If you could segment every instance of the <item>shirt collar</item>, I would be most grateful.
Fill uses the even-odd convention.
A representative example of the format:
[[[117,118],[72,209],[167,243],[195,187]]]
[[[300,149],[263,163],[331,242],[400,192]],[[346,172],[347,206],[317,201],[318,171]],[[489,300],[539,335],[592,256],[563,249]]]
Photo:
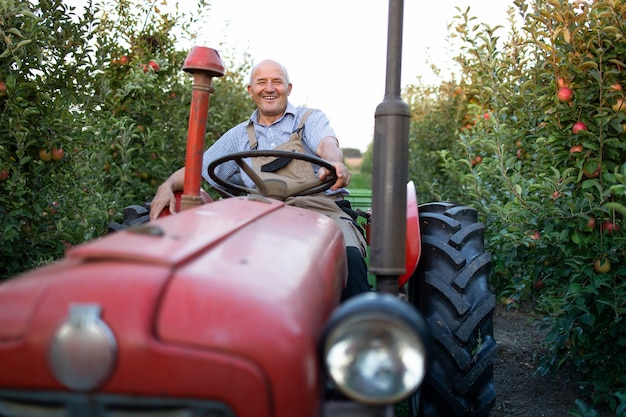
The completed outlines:
[[[276,124],[282,121],[286,114],[291,114],[295,118],[297,114],[297,108],[289,102],[288,103],[286,109],[283,115],[273,123],[271,124]],[[258,109],[255,109],[251,116],[249,120],[256,124],[258,124],[259,115],[258,113]]]

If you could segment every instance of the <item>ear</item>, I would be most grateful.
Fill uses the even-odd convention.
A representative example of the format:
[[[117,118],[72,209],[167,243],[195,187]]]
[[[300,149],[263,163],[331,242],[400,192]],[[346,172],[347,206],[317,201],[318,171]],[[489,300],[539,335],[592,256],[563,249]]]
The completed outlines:
[[[252,97],[252,87],[249,85],[247,85],[247,91],[250,97]]]
[[[290,82],[288,85],[287,95],[289,96],[291,92],[292,88],[292,84]]]

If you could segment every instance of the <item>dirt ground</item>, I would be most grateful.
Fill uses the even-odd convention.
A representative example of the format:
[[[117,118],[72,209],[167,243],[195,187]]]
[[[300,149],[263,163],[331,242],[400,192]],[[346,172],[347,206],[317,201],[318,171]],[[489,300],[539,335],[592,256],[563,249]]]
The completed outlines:
[[[498,344],[498,354],[494,366],[494,380],[497,392],[496,404],[491,413],[491,417],[569,417],[570,411],[576,409],[575,402],[576,398],[585,399],[584,394],[566,372],[553,375],[541,376],[536,371],[544,351],[542,346],[543,331],[540,327],[540,317],[528,309],[511,310],[499,305],[494,314],[494,335]],[[608,417],[614,415],[607,411],[602,411],[600,417]]]

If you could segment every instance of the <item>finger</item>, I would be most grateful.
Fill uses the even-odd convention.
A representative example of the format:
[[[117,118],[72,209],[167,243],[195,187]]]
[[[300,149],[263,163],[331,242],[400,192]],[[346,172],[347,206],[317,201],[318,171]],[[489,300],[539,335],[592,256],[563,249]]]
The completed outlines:
[[[176,199],[174,195],[172,194],[170,198],[169,205],[170,212],[173,214],[177,212],[176,209]]]
[[[163,208],[161,204],[157,201],[153,201],[150,206],[150,221],[153,221],[157,219]]]

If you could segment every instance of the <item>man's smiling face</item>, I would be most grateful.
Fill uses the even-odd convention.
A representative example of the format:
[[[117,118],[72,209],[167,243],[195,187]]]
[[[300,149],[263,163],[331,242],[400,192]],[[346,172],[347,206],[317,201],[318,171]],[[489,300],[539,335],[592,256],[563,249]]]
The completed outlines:
[[[255,103],[259,111],[259,123],[266,125],[273,123],[283,115],[288,103],[288,97],[291,91],[292,86],[282,66],[274,61],[264,61],[257,65],[254,70],[251,77],[251,81],[247,88],[248,92]]]

